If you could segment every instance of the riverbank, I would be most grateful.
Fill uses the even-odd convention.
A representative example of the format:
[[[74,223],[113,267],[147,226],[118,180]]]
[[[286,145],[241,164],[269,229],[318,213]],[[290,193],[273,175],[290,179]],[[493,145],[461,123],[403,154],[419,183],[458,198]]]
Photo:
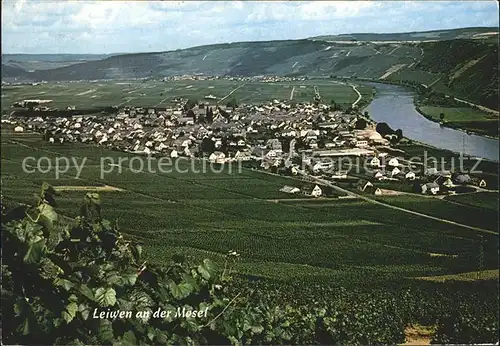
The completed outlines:
[[[458,155],[463,152],[466,156],[476,157],[481,157],[494,162],[498,162],[498,140],[490,137],[466,134],[466,132],[443,126],[441,126],[436,122],[429,119],[416,110],[415,101],[414,103],[415,94],[413,90],[399,85],[392,85],[389,83],[379,83],[368,81],[363,81],[365,85],[369,86],[376,89],[375,96],[372,102],[361,111],[368,111],[371,119],[377,123],[385,122],[394,130],[401,129],[405,138],[422,143],[431,147],[447,150]]]
[[[499,124],[498,111],[488,109],[489,112],[485,111],[487,108],[462,100],[450,95],[445,95],[448,97],[458,102],[463,103],[467,109],[483,113],[483,119],[479,119],[475,116],[471,116],[470,119],[464,119],[458,122],[454,121],[446,121],[446,117],[444,124],[440,121],[439,116],[434,117],[430,114],[428,114],[422,110],[422,107],[437,107],[446,108],[452,111],[447,113],[451,113],[454,110],[458,110],[458,107],[452,107],[448,105],[441,105],[437,106],[424,104],[418,104],[414,98],[415,110],[427,119],[446,127],[464,132],[468,134],[474,134],[492,139],[499,139]],[[391,85],[395,85],[409,88],[414,91],[418,98],[421,94],[418,85],[407,83],[402,83],[397,81],[385,80],[377,80],[369,78],[358,78],[354,80]],[[428,87],[422,84],[421,85],[427,89]]]
[[[491,119],[487,120],[475,120],[455,122],[446,120],[446,114],[450,115],[449,112],[446,112],[444,121],[439,120],[439,115],[433,116],[427,112],[426,112],[421,108],[439,108],[452,110],[456,110],[461,111],[456,108],[443,106],[419,105],[415,104],[416,111],[429,120],[438,123],[442,126],[465,132],[467,134],[474,134],[482,136],[493,139],[498,139],[499,137],[498,120]],[[466,127],[463,123],[467,123]],[[492,129],[491,125],[495,126]]]

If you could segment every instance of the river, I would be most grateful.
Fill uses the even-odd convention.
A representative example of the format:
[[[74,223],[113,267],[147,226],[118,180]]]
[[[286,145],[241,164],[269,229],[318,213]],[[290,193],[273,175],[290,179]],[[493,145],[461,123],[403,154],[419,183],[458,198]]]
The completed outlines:
[[[499,162],[499,144],[498,140],[477,135],[472,134],[468,134],[463,131],[453,129],[441,126],[438,123],[428,120],[417,111],[413,102],[415,92],[408,88],[400,86],[387,84],[369,82],[365,84],[376,88],[376,94],[374,99],[371,103],[365,110],[369,112],[371,118],[376,122],[385,122],[394,130],[401,129],[405,137],[439,148],[459,152],[476,157],[480,157]]]

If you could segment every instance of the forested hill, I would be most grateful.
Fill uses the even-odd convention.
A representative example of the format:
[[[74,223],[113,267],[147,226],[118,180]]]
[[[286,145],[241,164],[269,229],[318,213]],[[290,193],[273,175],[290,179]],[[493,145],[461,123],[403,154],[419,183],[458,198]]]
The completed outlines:
[[[455,96],[498,110],[498,43],[490,35],[483,39],[461,39],[427,42],[361,41],[330,42],[317,39],[234,43],[202,46],[187,49],[163,52],[115,55],[96,60],[74,62],[67,66],[50,68],[44,60],[36,68],[36,61],[29,61],[29,71],[20,62],[14,63],[3,58],[2,69],[2,81],[51,81],[152,78],[191,74],[243,76],[269,75],[290,76],[325,76],[370,78],[376,80],[409,81],[426,85],[438,91]]]

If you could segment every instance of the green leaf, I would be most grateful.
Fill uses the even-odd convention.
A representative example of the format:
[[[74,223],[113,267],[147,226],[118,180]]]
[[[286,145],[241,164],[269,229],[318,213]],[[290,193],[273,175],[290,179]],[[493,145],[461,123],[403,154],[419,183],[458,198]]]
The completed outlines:
[[[87,320],[90,312],[89,307],[85,304],[80,304],[78,308],[78,311],[81,313],[83,320]]]
[[[74,287],[74,284],[70,281],[66,279],[61,278],[57,278],[54,282],[55,287],[56,286],[60,286],[62,287],[67,291]]]
[[[131,251],[134,259],[136,263],[139,263],[141,259],[142,249],[143,248],[139,245],[136,245],[131,247]]]
[[[210,278],[210,274],[207,270],[204,265],[199,265],[197,269],[199,273],[205,280],[209,280]]]
[[[181,283],[177,285],[175,282],[171,281],[169,285],[172,295],[177,299],[182,299],[188,296],[193,290],[193,286],[187,283]]]
[[[113,272],[109,274],[106,279],[106,282],[111,285],[115,285],[119,284],[122,280],[122,278],[116,273],[118,272]]]
[[[70,323],[74,318],[78,309],[78,305],[74,302],[72,302],[66,306],[65,311],[62,312],[62,318],[68,323]]]
[[[96,301],[97,301],[100,306],[113,306],[116,302],[116,292],[113,288],[109,288],[107,289],[101,287],[101,288],[97,289],[95,296]]]
[[[210,274],[215,274],[217,270],[217,266],[216,263],[209,259],[205,259],[204,258],[203,263],[207,271],[209,271]]]
[[[20,330],[23,336],[24,335],[28,335],[30,333],[31,327],[31,322],[29,318],[25,318],[21,326]]]
[[[80,293],[92,301],[96,300],[95,299],[94,295],[92,291],[87,285],[83,284],[82,284],[79,289]]]
[[[263,332],[264,328],[264,327],[260,325],[256,325],[251,327],[252,333],[257,334],[261,334]]]
[[[197,269],[200,274],[205,280],[209,280],[211,276],[215,276],[217,269],[217,268],[216,264],[212,261],[208,259],[205,259],[202,265],[199,265]]]
[[[111,342],[114,338],[112,323],[108,320],[104,319],[100,319],[99,338],[104,342]]]
[[[41,215],[45,217],[48,220],[53,223],[57,221],[57,214],[53,208],[53,207],[47,204],[42,204],[37,208]]]
[[[123,283],[124,285],[128,285],[132,286],[135,285],[136,281],[138,277],[139,276],[135,273],[129,273],[131,274],[127,274],[123,275],[123,279],[122,277]]]
[[[134,333],[132,331],[128,331],[123,335],[122,340],[123,344],[128,345],[133,345],[133,346],[137,345],[137,340]]]
[[[38,241],[31,244],[30,245],[23,259],[25,263],[35,263],[39,262],[41,258],[45,251],[45,239],[42,239]]]
[[[158,332],[156,335],[156,340],[158,344],[166,344],[170,341],[169,340],[167,336],[167,335],[162,332]]]

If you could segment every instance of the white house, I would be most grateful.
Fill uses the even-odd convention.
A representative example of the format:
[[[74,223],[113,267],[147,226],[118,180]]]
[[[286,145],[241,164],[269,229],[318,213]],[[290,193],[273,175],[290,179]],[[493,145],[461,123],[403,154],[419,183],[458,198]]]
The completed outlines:
[[[367,147],[368,145],[368,141],[364,140],[358,140],[360,141],[356,141],[356,147],[360,148],[363,147]]]
[[[377,179],[382,179],[383,177],[383,175],[381,171],[376,171],[374,174],[374,178]]]
[[[176,158],[178,157],[178,153],[177,150],[172,150],[171,154],[170,152],[170,157],[172,158]]]
[[[424,194],[432,194],[434,195],[438,193],[439,191],[439,186],[437,183],[433,182],[429,183],[427,183],[421,186],[422,192]]]
[[[224,153],[215,151],[217,152],[213,152],[209,157],[209,161],[212,163],[224,163],[226,157]]]
[[[398,167],[399,165],[399,160],[398,162],[397,158],[391,158],[388,163],[388,165],[394,167]]]
[[[317,185],[315,185],[315,186],[311,192],[311,196],[316,197],[318,197],[322,195],[322,191],[320,187]]]
[[[380,167],[380,159],[378,157],[374,157],[369,160],[369,165],[372,167]]]
[[[14,128],[14,132],[24,132],[24,128],[21,126],[17,126]]]
[[[247,161],[251,160],[251,156],[246,152],[243,152],[237,151],[234,157],[235,160],[240,161]]]
[[[299,188],[286,185],[279,190],[279,191],[292,194],[299,193],[300,191],[300,189]]]
[[[405,174],[405,178],[408,180],[412,180],[416,179],[416,176],[414,172],[408,172]]]
[[[398,167],[394,167],[392,171],[391,172],[391,177],[395,177],[396,176],[401,172],[399,168]]]
[[[277,156],[277,151],[273,149],[268,152],[267,153],[265,156],[267,157],[265,158],[276,158]]]

